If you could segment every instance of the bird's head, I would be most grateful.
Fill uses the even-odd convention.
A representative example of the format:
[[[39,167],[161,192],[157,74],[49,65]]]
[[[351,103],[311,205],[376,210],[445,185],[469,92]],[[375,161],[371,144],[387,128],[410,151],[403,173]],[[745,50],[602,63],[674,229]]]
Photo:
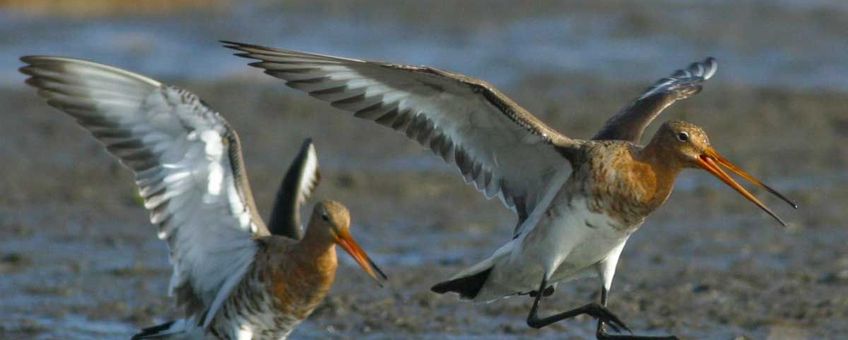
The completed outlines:
[[[328,200],[317,203],[313,211],[309,229],[316,228],[318,232],[324,233],[328,237],[336,244],[343,248],[363,269],[366,273],[374,279],[382,286],[382,282],[388,278],[377,266],[355,240],[350,233],[350,215],[348,209],[339,202]]]
[[[663,161],[670,162],[675,166],[685,168],[700,168],[710,173],[734,189],[747,199],[755,204],[785,226],[787,224],[775,214],[758,199],[726,173],[721,167],[725,167],[753,184],[763,188],[782,199],[795,208],[797,208],[796,204],[775,190],[760,181],[719,154],[711,145],[708,137],[704,130],[693,124],[682,121],[668,121],[661,126],[647,147],[658,149],[663,157]]]

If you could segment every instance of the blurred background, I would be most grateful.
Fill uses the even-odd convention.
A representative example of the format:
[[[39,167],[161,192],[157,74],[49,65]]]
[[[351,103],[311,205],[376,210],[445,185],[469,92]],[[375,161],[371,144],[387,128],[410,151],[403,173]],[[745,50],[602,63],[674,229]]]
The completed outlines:
[[[755,192],[792,225],[785,229],[705,172],[684,171],[668,203],[648,219],[625,247],[611,294],[610,307],[635,330],[695,338],[838,338],[848,336],[848,211],[848,39],[848,2],[839,0],[711,1],[526,1],[400,2],[174,0],[166,1],[0,0],[0,197],[0,338],[126,338],[140,327],[178,316],[166,294],[170,271],[165,244],[157,239],[136,197],[131,175],[70,119],[42,102],[17,71],[21,55],[44,54],[84,58],[134,71],[194,91],[225,116],[241,135],[247,166],[260,209],[268,215],[276,187],[303,138],[314,137],[324,177],[315,199],[334,198],[351,207],[355,235],[390,277],[390,284],[380,290],[344,257],[332,294],[293,336],[297,338],[339,338],[592,337],[595,322],[585,317],[534,331],[523,323],[532,301],[522,296],[487,304],[471,304],[428,292],[430,286],[488,255],[509,239],[516,218],[497,201],[486,201],[441,160],[399,134],[347,114],[294,91],[235,57],[217,41],[223,39],[350,57],[435,66],[488,80],[559,131],[576,138],[589,138],[604,120],[654,81],[707,56],[717,57],[720,69],[701,94],[671,107],[657,120],[684,119],[705,127],[715,147],[730,159],[800,203],[795,211],[762,191]],[[598,287],[596,280],[584,280],[560,286],[550,307],[555,312],[589,302]]]

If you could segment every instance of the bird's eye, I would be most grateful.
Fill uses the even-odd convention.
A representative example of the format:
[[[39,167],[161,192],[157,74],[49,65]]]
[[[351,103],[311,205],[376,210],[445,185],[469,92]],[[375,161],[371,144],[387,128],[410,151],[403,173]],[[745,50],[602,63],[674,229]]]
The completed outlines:
[[[327,213],[326,212],[322,212],[321,214],[321,218],[325,221],[329,222],[329,217]]]
[[[689,140],[689,136],[687,132],[681,132],[677,134],[677,139],[682,142],[685,142]]]

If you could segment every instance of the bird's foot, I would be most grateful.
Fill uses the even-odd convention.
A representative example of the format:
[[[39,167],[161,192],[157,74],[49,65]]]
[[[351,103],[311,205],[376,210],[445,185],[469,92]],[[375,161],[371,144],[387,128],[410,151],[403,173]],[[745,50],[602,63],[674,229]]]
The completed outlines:
[[[608,309],[606,307],[596,303],[591,303],[585,306],[589,310],[586,314],[590,315],[598,319],[599,323],[610,326],[614,331],[619,332],[623,329],[624,330],[630,333],[632,333],[629,327],[627,327],[621,319],[620,319]]]
[[[590,303],[580,307],[564,312],[543,318],[539,318],[536,313],[537,309],[537,303],[531,310],[531,314],[528,316],[527,323],[530,327],[537,328],[541,328],[559,321],[583,314],[589,315],[604,323],[616,331],[625,330],[629,332],[630,330],[623,321],[605,307],[597,303]]]

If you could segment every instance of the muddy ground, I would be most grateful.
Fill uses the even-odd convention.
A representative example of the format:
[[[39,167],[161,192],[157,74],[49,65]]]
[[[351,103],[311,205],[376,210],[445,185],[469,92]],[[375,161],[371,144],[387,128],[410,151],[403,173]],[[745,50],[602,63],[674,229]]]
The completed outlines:
[[[611,293],[610,308],[639,333],[678,335],[685,338],[848,338],[848,246],[848,91],[837,62],[846,51],[826,41],[844,42],[845,12],[787,1],[782,9],[754,1],[738,8],[733,1],[709,5],[656,1],[645,7],[614,1],[545,4],[591,34],[604,36],[599,45],[628,46],[628,39],[649,43],[647,56],[630,50],[625,58],[645,57],[625,71],[616,71],[617,59],[594,60],[610,53],[547,56],[577,68],[554,73],[509,63],[524,52],[505,50],[479,68],[459,69],[492,80],[517,101],[557,129],[575,138],[589,138],[605,119],[654,80],[679,66],[677,57],[713,53],[711,41],[725,47],[718,74],[697,97],[675,105],[658,120],[683,119],[703,126],[719,152],[800,203],[796,211],[761,190],[753,191],[791,225],[785,229],[713,177],[699,171],[683,172],[671,197],[630,240],[622,256]],[[344,202],[352,211],[355,236],[391,279],[380,289],[345,256],[331,295],[294,334],[294,338],[582,338],[593,336],[595,321],[583,317],[534,331],[523,323],[532,301],[523,296],[482,305],[428,292],[431,285],[484,258],[510,238],[516,218],[497,201],[487,201],[438,158],[391,130],[363,121],[283,87],[280,83],[246,67],[223,66],[225,74],[204,79],[195,70],[212,70],[219,59],[209,58],[206,63],[186,65],[188,75],[165,72],[170,82],[191,89],[224,114],[241,136],[248,172],[261,211],[267,216],[278,183],[304,137],[315,139],[324,178],[313,200],[331,198]],[[131,175],[67,117],[43,103],[19,78],[0,87],[0,338],[126,338],[139,328],[177,316],[166,293],[170,272],[165,244],[157,239],[135,195]],[[432,51],[463,56],[443,66],[478,65],[457,46],[499,34],[496,28],[519,17],[545,16],[545,10],[504,10],[510,6],[471,2],[471,12],[438,5],[430,17],[421,16],[417,5],[409,6],[391,25],[408,29],[412,36],[455,36],[444,45],[412,40]],[[97,50],[93,42],[27,44],[4,36],[12,48],[0,48],[3,77],[18,77],[5,71],[18,66],[13,58],[26,53],[53,53],[95,58],[116,55],[121,48]],[[370,0],[371,12],[338,4],[317,12],[302,1],[291,9],[365,27],[388,16],[382,0]],[[557,312],[593,300],[598,282],[588,279],[561,285],[546,307]],[[145,40],[125,31],[122,19],[100,19],[115,25],[133,58],[117,59],[119,66],[157,58],[165,61],[176,45],[146,50]],[[291,30],[295,36],[335,46],[352,46],[368,36],[332,40],[267,19],[255,25],[276,28],[254,42]],[[75,25],[60,20],[37,31],[0,11],[0,26],[26,27],[32,41]],[[243,36],[211,21],[192,29],[207,41]],[[555,41],[563,37],[522,35],[535,29],[518,22],[512,40]],[[404,35],[366,30],[368,34],[387,34],[391,41],[404,41]],[[670,35],[693,43],[674,50],[678,40],[664,40]],[[612,31],[592,24],[609,17]],[[284,47],[308,49],[313,46],[296,41]],[[758,23],[753,17],[788,23],[784,25]],[[727,17],[731,25],[714,25],[710,20]],[[780,58],[762,51],[779,45]],[[597,45],[583,42],[572,49],[580,51]],[[675,65],[652,55],[675,56]],[[151,23],[170,29],[168,18]],[[213,45],[221,60],[232,58]],[[189,15],[186,21],[201,20],[203,16]],[[502,79],[501,68],[512,74]]]
[[[848,200],[845,151],[848,98],[840,94],[741,89],[713,89],[671,110],[664,118],[680,118],[699,123],[710,133],[717,149],[800,203],[796,212],[760,191],[756,192],[792,225],[786,230],[716,180],[695,170],[684,173],[671,199],[633,237],[624,251],[612,290],[611,306],[633,329],[658,334],[669,332],[689,338],[837,337],[848,335],[848,259],[845,204]],[[594,321],[582,317],[541,330],[531,330],[523,323],[531,301],[522,296],[487,304],[471,304],[428,292],[429,286],[484,257],[508,239],[515,219],[498,201],[486,201],[437,158],[394,132],[357,119],[269,83],[196,84],[183,82],[221,111],[241,134],[247,166],[261,210],[267,213],[278,182],[303,137],[315,138],[324,176],[316,197],[344,201],[353,212],[355,234],[391,278],[381,290],[345,258],[332,294],[294,335],[303,337],[412,338],[485,336],[514,337],[580,337],[592,335]],[[170,272],[164,244],[157,239],[135,197],[130,175],[71,120],[47,106],[26,89],[8,89],[0,95],[5,112],[0,129],[4,139],[0,152],[4,161],[0,207],[0,262],[3,320],[0,324],[3,338],[112,337],[129,335],[137,328],[175,316],[165,292]],[[597,84],[603,94],[572,98],[583,103],[571,111],[560,105],[530,107],[554,126],[577,137],[584,137],[603,120],[591,107],[606,113],[613,109],[604,97],[627,98],[639,88],[611,90],[612,84]],[[560,286],[550,307],[559,310],[592,300],[597,283],[589,279]],[[524,90],[512,91],[519,102],[534,103]],[[734,117],[745,117],[744,123],[734,122]]]

